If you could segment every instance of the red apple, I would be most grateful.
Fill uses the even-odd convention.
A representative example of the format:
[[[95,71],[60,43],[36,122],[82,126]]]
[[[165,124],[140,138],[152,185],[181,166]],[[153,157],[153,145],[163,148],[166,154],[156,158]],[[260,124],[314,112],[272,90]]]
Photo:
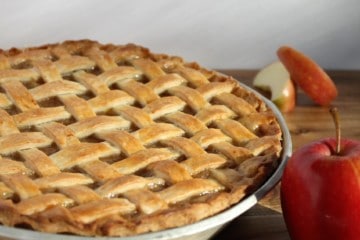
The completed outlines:
[[[289,72],[292,80],[297,83],[300,88],[316,103],[320,105],[325,106],[329,105],[331,101],[335,99],[337,95],[337,89],[335,85],[331,79],[321,67],[314,61],[309,57],[298,51],[293,48],[287,46],[283,46],[278,49],[277,54],[280,60],[284,65]]]
[[[290,78],[290,74],[289,73],[281,62],[277,61],[270,64],[259,71],[254,78],[253,83],[254,86],[264,91],[267,91],[271,93],[271,99],[279,109],[283,112],[289,112],[293,110],[295,106],[296,100],[296,94],[295,87],[293,83]]]
[[[311,143],[302,147],[295,152],[289,160],[285,168],[281,183],[281,201],[284,218],[290,235],[293,240],[360,240],[360,141],[347,139],[340,140],[340,133],[337,138],[330,138]]]

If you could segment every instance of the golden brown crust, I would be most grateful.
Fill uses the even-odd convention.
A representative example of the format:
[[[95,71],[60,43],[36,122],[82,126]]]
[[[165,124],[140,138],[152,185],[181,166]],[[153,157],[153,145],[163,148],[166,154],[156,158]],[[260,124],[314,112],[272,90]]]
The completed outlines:
[[[103,44],[88,40],[79,40],[25,49],[0,50],[0,223],[9,226],[27,225],[36,230],[54,233],[71,233],[80,235],[123,236],[133,235],[186,225],[218,213],[240,201],[262,183],[276,166],[281,149],[281,130],[274,115],[258,96],[242,87],[234,79],[203,68],[196,63],[188,63],[179,57],[151,53],[148,49],[132,44],[123,45]]]

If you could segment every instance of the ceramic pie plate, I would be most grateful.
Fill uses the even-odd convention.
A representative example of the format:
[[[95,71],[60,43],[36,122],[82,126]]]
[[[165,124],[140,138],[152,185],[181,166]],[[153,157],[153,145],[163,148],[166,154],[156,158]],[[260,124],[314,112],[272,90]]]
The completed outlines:
[[[267,193],[279,182],[283,172],[284,167],[292,152],[292,146],[291,137],[285,121],[280,112],[273,103],[251,88],[241,83],[238,83],[243,87],[253,92],[262,99],[273,112],[277,119],[282,131],[282,150],[279,164],[271,176],[254,192],[240,201],[239,203],[216,215],[186,226],[150,233],[143,234],[129,237],[89,237],[70,235],[44,233],[36,231],[4,226],[0,225],[0,240],[6,240],[10,239],[31,240],[45,239],[52,240],[85,240],[98,239],[121,240],[145,240],[149,239],[167,240],[208,239],[213,236],[223,228],[228,223],[252,207]]]

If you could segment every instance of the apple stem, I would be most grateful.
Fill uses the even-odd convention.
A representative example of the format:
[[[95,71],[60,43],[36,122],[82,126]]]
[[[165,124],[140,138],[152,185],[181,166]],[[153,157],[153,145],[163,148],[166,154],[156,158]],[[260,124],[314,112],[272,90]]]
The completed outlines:
[[[340,154],[340,140],[341,136],[340,129],[340,124],[338,110],[335,106],[333,106],[330,108],[330,112],[332,116],[333,120],[335,124],[336,136],[336,154]]]

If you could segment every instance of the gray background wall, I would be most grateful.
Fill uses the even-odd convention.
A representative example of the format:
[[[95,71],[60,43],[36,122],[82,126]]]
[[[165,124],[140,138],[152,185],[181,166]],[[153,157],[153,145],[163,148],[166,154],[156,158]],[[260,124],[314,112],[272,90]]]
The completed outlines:
[[[229,0],[216,1],[210,0],[107,0],[70,0],[66,1],[50,0],[16,0],[8,1],[2,0],[0,10],[0,48],[6,49],[14,46],[23,47],[72,39],[91,38],[105,43],[110,42],[121,44],[131,42],[144,45],[157,52],[164,52],[182,56],[188,60],[200,62],[202,65],[213,68],[256,68],[261,67],[276,59],[275,51],[278,47],[285,44],[293,46],[311,56],[324,68],[343,69],[360,69],[360,1],[354,0],[249,0],[245,1]]]

